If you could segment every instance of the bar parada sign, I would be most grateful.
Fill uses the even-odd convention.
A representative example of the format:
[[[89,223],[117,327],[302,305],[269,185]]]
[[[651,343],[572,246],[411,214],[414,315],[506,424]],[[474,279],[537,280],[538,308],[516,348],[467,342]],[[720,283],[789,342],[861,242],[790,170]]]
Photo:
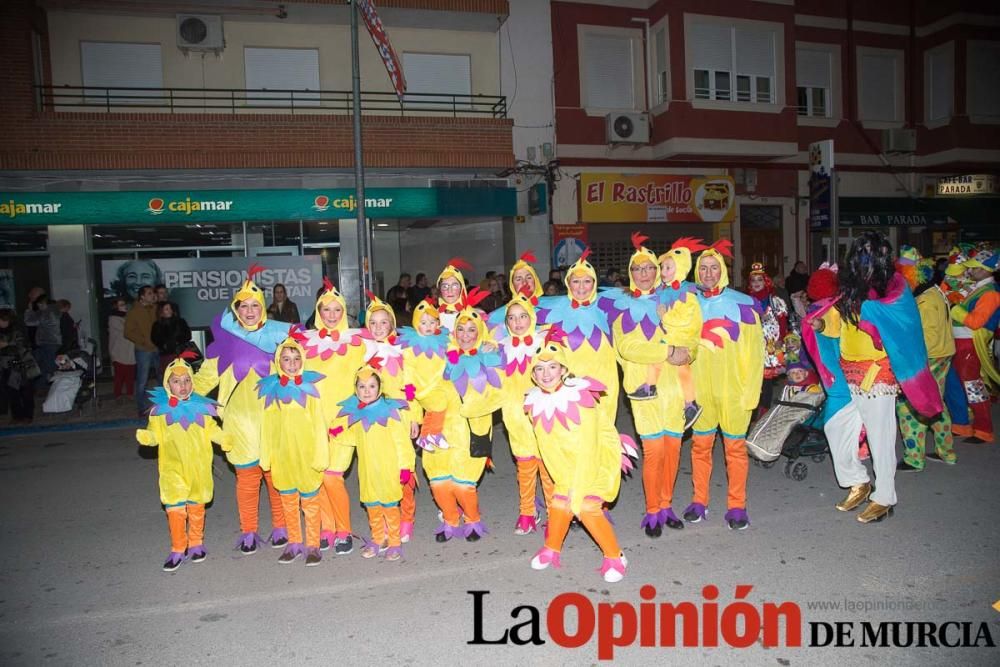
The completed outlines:
[[[966,196],[998,193],[997,180],[993,175],[980,174],[976,175],[965,175],[940,178],[938,182],[937,192],[938,196]]]

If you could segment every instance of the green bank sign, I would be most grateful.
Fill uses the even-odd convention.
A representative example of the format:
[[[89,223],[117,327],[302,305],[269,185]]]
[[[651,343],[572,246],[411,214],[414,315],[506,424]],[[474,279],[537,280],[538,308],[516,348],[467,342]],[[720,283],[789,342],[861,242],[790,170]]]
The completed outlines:
[[[356,217],[357,203],[354,191],[350,189],[325,189],[321,190],[231,190],[32,193],[0,192],[0,224],[36,225],[83,224],[146,224],[212,222],[323,220]],[[517,215],[516,191],[511,188],[373,188],[366,191],[365,210],[369,218],[460,217],[504,217]]]

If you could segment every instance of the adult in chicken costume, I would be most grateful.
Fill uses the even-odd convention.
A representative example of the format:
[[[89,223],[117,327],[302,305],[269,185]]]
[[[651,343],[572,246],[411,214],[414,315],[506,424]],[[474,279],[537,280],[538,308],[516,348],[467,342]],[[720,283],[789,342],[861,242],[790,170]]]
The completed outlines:
[[[824,427],[839,485],[850,488],[848,496],[835,506],[842,511],[852,511],[870,498],[869,505],[858,515],[858,521],[865,523],[880,521],[891,514],[897,501],[894,482],[896,467],[895,441],[896,433],[895,405],[897,395],[901,389],[915,410],[928,418],[942,411],[942,403],[938,387],[927,366],[927,351],[921,331],[920,315],[913,297],[903,278],[894,268],[891,245],[881,234],[869,232],[855,239],[839,272],[839,292],[835,303],[828,306],[822,316],[809,318],[819,337],[840,338],[840,364],[850,392],[850,401],[828,419]],[[869,476],[859,457],[858,442],[862,428],[866,429],[877,484],[873,492]],[[822,377],[831,377],[822,356],[814,359]]]
[[[217,387],[224,434],[229,447],[226,457],[236,470],[236,494],[241,534],[237,547],[245,554],[255,553],[260,542],[258,531],[260,483],[265,482],[271,507],[272,529],[270,540],[273,547],[281,547],[288,543],[280,496],[273,486],[270,476],[260,466],[261,427],[263,415],[263,404],[256,392],[257,381],[271,373],[271,366],[276,349],[289,335],[289,324],[268,320],[264,293],[252,279],[264,268],[255,264],[250,267],[247,277],[225,312],[213,322],[211,329],[214,341],[207,348],[204,360],[194,379],[196,393],[206,395]]]
[[[648,238],[636,232],[631,236],[635,250],[629,261],[629,290],[611,290],[601,306],[607,311],[617,357],[623,372],[622,386],[628,395],[647,382],[652,366],[661,366],[655,390],[651,398],[631,399],[631,405],[635,426],[643,446],[643,484],[646,501],[646,512],[641,524],[648,536],[655,538],[661,535],[663,525],[676,529],[684,526],[672,511],[672,496],[678,468],[682,435],[685,429],[684,402],[676,365],[691,361],[691,352],[697,340],[672,327],[665,330],[660,325],[659,305],[660,269],[657,255],[643,245]],[[688,292],[683,298],[683,303],[693,303],[696,297]]]
[[[554,326],[544,346],[532,359],[532,377],[536,385],[525,398],[523,407],[533,426],[542,458],[554,481],[553,498],[549,508],[547,529],[544,544],[531,561],[532,568],[538,570],[561,566],[560,552],[573,518],[577,517],[596,542],[604,557],[600,571],[605,581],[613,583],[623,580],[628,562],[617,541],[612,523],[603,509],[603,504],[612,502],[618,497],[622,469],[630,470],[631,464],[623,453],[637,455],[630,439],[619,435],[613,423],[596,406],[606,392],[604,386],[594,378],[570,376],[566,348],[561,344],[562,332]]]
[[[403,415],[409,405],[406,400],[390,398],[383,394],[384,368],[367,363],[353,374],[357,392],[341,402],[338,416],[346,421],[347,426],[334,447],[356,449],[359,463],[358,470],[361,503],[366,507],[372,536],[361,551],[364,558],[381,556],[390,561],[399,560],[402,555],[401,540],[401,504],[404,489],[411,478],[414,454],[409,438],[409,426]]]
[[[595,269],[587,260],[591,252],[587,247],[576,262],[568,268],[564,280],[568,294],[540,298],[537,314],[539,324],[557,324],[565,334],[566,355],[575,373],[598,380],[606,393],[597,406],[614,424],[617,413],[619,386],[616,356],[607,314],[598,303],[606,298],[598,294],[598,278]]]
[[[321,527],[319,494],[325,471],[329,463],[328,424],[320,400],[318,383],[324,378],[320,373],[303,369],[305,353],[295,337],[291,336],[279,345],[274,357],[274,372],[258,381],[258,394],[264,405],[260,467],[270,472],[273,482],[280,495],[289,541],[279,559],[280,564],[290,564],[304,553],[306,567],[320,564],[320,531]],[[299,515],[300,508],[304,516],[305,534],[304,540]]]
[[[513,296],[524,294],[534,308],[538,308],[539,300],[544,293],[540,279],[532,263],[538,260],[531,251],[524,252],[510,269],[508,280],[509,294]],[[498,339],[505,335],[504,329],[506,316],[507,304],[506,303],[489,314],[488,319],[489,330],[494,337]]]
[[[501,355],[503,400],[501,411],[512,455],[516,461],[519,496],[519,515],[514,534],[527,535],[537,530],[536,485],[540,477],[546,508],[551,503],[552,481],[540,459],[534,430],[524,411],[524,395],[533,388],[530,370],[533,358],[543,346],[545,332],[538,330],[532,291],[522,282],[522,292],[516,294],[505,307],[505,335],[499,340],[499,351]]]
[[[421,402],[428,413],[444,413],[439,433],[431,430],[422,432],[416,443],[426,450],[422,457],[424,471],[428,478],[433,496],[441,512],[443,522],[435,532],[437,542],[444,542],[454,537],[463,536],[469,541],[477,541],[487,532],[480,516],[477,486],[486,466],[492,434],[491,410],[479,411],[475,406],[481,403],[497,404],[500,386],[500,356],[495,350],[485,351],[482,346],[488,341],[486,322],[475,306],[489,294],[474,288],[467,296],[455,318],[455,329],[451,331],[442,378],[429,389]],[[469,419],[462,415],[463,406],[479,416]],[[465,524],[460,526],[463,515]]]
[[[467,300],[466,280],[463,271],[471,271],[472,267],[466,262],[460,258],[451,258],[440,274],[436,282],[439,294],[437,307],[442,328],[448,331],[452,331],[458,314],[462,309]]]
[[[160,499],[165,508],[171,540],[171,550],[163,567],[164,571],[173,571],[187,558],[196,563],[204,561],[207,555],[203,544],[205,520],[205,505],[212,500],[214,488],[212,475],[213,441],[223,444],[222,432],[215,420],[217,403],[193,392],[193,370],[183,358],[177,358],[168,365],[164,374],[162,388],[151,389],[149,396],[152,404],[147,428],[137,430],[136,439],[142,446],[159,447],[158,464]]]
[[[1000,322],[1000,292],[993,278],[1000,256],[993,247],[983,244],[970,251],[968,258],[963,264],[967,278],[972,282],[968,295],[958,304],[950,308],[956,348],[953,364],[972,415],[971,429],[965,412],[952,426],[956,434],[970,436],[964,441],[977,444],[994,440],[989,386],[1000,387],[1000,379],[992,353],[992,342]],[[960,412],[966,407],[956,400]]]
[[[336,431],[338,424],[343,431],[345,425],[335,420],[339,410],[339,402],[353,393],[351,373],[362,365],[365,351],[358,338],[359,330],[348,328],[346,301],[329,279],[324,276],[324,290],[319,296],[316,303],[313,329],[296,329],[291,333],[304,351],[304,365],[306,370],[319,373],[321,378],[316,382],[324,415],[331,421],[330,426]],[[341,467],[332,466],[325,471],[319,496],[321,525],[321,548],[325,549],[332,545],[339,556],[349,554],[353,549],[350,515],[350,502],[343,476],[350,462]]]
[[[699,255],[696,267],[696,279],[700,290],[698,298],[703,320],[700,348],[693,366],[698,401],[704,410],[693,426],[692,462],[693,502],[685,509],[684,518],[691,523],[706,519],[712,463],[712,453],[717,431],[722,433],[728,477],[727,511],[725,518],[730,529],[746,529],[750,522],[746,507],[746,485],[749,465],[745,439],[752,412],[757,407],[763,375],[763,336],[757,302],[749,296],[728,288],[729,281],[725,258],[732,257],[730,241],[722,238]]]

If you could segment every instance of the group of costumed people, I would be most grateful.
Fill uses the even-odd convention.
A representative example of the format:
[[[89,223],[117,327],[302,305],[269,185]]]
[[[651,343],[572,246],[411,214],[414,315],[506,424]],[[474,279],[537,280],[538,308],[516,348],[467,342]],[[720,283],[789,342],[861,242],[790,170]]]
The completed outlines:
[[[408,326],[398,326],[392,308],[370,293],[362,329],[349,329],[345,299],[327,279],[315,307],[314,329],[268,320],[263,291],[254,282],[257,266],[212,327],[213,340],[197,373],[182,355],[165,369],[162,388],[153,389],[149,426],[136,432],[140,444],[159,447],[160,495],[167,514],[171,546],[164,570],[204,560],[205,504],[213,498],[212,443],[217,443],[235,470],[240,533],[236,548],[249,555],[266,543],[283,550],[278,563],[320,564],[324,550],[347,555],[355,548],[350,515],[351,500],[344,479],[357,455],[358,497],[368,514],[370,537],[362,538],[361,556],[396,561],[414,534],[418,447],[424,475],[441,518],[433,539],[479,541],[487,532],[476,489],[492,459],[493,414],[499,410],[517,471],[518,513],[513,532],[528,536],[544,526],[544,543],[529,563],[534,570],[560,566],[560,551],[574,519],[584,526],[603,554],[601,574],[608,583],[622,580],[628,567],[608,512],[638,451],[631,438],[616,432],[620,369],[643,453],[642,480],[646,507],[640,523],[649,537],[707,519],[713,447],[721,435],[728,476],[725,522],[732,530],[748,528],[746,433],[761,394],[768,350],[762,318],[770,305],[730,288],[726,261],[732,244],[681,238],[659,257],[634,233],[628,289],[597,290],[597,274],[586,253],[565,272],[566,296],[545,297],[529,252],[510,269],[511,301],[488,316],[476,307],[487,294],[466,288],[464,261],[452,259],[436,280],[440,298],[419,303]],[[900,334],[919,320],[912,295],[893,266],[887,245],[874,244],[840,273],[840,288],[817,300],[804,333],[837,413],[827,422],[840,484],[851,488],[847,504],[857,507],[871,492],[856,449],[862,423],[867,429],[879,485],[866,512],[896,504],[892,487],[894,430],[885,422],[899,385],[919,413],[941,412],[939,385],[915,353],[917,341]],[[692,430],[693,501],[678,516],[672,508],[683,435]],[[260,483],[268,490],[272,530],[266,541],[259,534]]]

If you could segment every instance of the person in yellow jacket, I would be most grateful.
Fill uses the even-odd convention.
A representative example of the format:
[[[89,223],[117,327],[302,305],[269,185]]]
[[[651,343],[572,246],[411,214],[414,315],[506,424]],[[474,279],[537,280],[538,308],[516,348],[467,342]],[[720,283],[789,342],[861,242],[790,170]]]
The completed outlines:
[[[409,439],[408,421],[403,419],[403,413],[408,407],[408,401],[388,397],[384,394],[382,381],[384,369],[366,364],[354,374],[356,391],[354,395],[340,402],[339,416],[346,421],[347,426],[334,447],[356,449],[358,457],[358,472],[361,502],[367,509],[372,537],[361,550],[363,558],[384,557],[388,562],[401,559],[401,504],[404,489],[413,476],[413,449]]]
[[[231,447],[225,455],[236,471],[236,494],[241,534],[236,547],[246,555],[255,553],[260,542],[258,531],[259,499],[261,480],[265,483],[270,503],[272,530],[269,540],[273,548],[283,547],[288,541],[280,499],[267,473],[259,466],[263,405],[256,393],[257,382],[271,373],[271,366],[277,346],[289,336],[289,324],[267,320],[264,292],[254,283],[254,276],[264,270],[258,265],[252,265],[248,271],[248,276],[232,300],[229,309],[214,321],[211,328],[213,341],[206,350],[205,359],[194,378],[196,392],[205,396],[217,387],[224,433]]]
[[[619,385],[615,351],[608,316],[601,304],[608,298],[598,294],[598,277],[594,268],[587,260],[591,251],[587,247],[576,262],[568,268],[564,281],[567,291],[566,295],[548,296],[540,298],[537,314],[539,324],[556,324],[565,332],[568,358],[576,373],[598,380],[605,388],[606,394],[598,404],[598,408],[614,423],[617,415]]]
[[[158,461],[160,499],[166,510],[171,541],[171,550],[163,566],[164,571],[175,571],[186,557],[195,563],[203,562],[207,555],[204,545],[205,505],[212,500],[214,489],[212,473],[213,441],[223,444],[222,432],[215,419],[218,403],[193,392],[193,370],[182,357],[171,362],[165,370],[162,387],[151,390],[148,394],[152,404],[147,428],[137,430],[136,438],[140,445],[159,448]]]
[[[455,320],[455,329],[451,332],[442,378],[421,401],[427,413],[444,413],[440,431],[422,433],[417,443],[425,449],[422,459],[434,499],[441,511],[442,523],[435,532],[437,542],[445,542],[454,537],[464,536],[467,541],[477,541],[487,532],[481,520],[477,487],[491,453],[492,427],[491,409],[479,411],[474,407],[481,403],[493,405],[499,402],[500,378],[500,356],[489,342],[484,316],[474,308],[489,293],[474,288],[468,295]],[[462,415],[463,408],[476,414],[471,419]],[[466,524],[460,526],[463,515]]]
[[[727,510],[725,518],[730,529],[743,530],[751,523],[746,508],[746,487],[749,463],[745,439],[752,412],[759,402],[764,365],[764,346],[759,307],[752,297],[728,288],[729,281],[725,258],[731,256],[731,242],[723,238],[701,253],[696,263],[696,279],[700,290],[698,298],[703,320],[700,348],[693,365],[698,401],[704,410],[693,426],[692,462],[693,502],[685,509],[684,519],[693,523],[706,519],[712,463],[712,453],[717,431],[721,431],[728,475]]]
[[[318,372],[323,376],[317,383],[324,415],[332,419],[331,428],[336,431],[338,424],[342,431],[344,425],[337,423],[338,403],[353,394],[351,372],[362,365],[365,349],[359,338],[360,330],[348,328],[346,301],[329,279],[324,276],[324,290],[319,296],[315,307],[314,328],[306,330],[296,329],[292,334],[305,351],[305,370]],[[333,546],[336,555],[346,555],[354,551],[350,515],[350,499],[344,480],[344,469],[327,469],[324,475],[320,496],[321,535],[320,540],[321,550]]]
[[[633,233],[634,252],[628,266],[630,281],[628,290],[611,290],[605,305],[611,324],[616,353],[623,372],[622,386],[631,399],[632,416],[643,447],[643,484],[646,501],[646,512],[640,524],[650,538],[661,537],[663,525],[675,530],[684,527],[672,510],[673,491],[679,464],[681,440],[685,427],[684,398],[678,378],[678,367],[691,361],[694,341],[680,327],[662,328],[660,321],[660,269],[657,255],[643,245],[647,237]],[[661,366],[656,391],[640,398],[633,397],[639,388],[649,380],[651,368]],[[684,301],[695,302],[695,296],[690,293]]]
[[[498,341],[503,371],[501,375],[503,395],[501,413],[512,455],[516,461],[519,496],[519,515],[515,528],[515,535],[527,535],[537,530],[536,486],[540,478],[546,508],[550,504],[552,496],[552,481],[541,462],[533,428],[524,411],[524,396],[533,387],[530,370],[533,357],[543,346],[545,330],[538,330],[530,286],[522,282],[522,292],[515,295],[505,307],[505,336]]]
[[[442,327],[450,332],[454,329],[456,318],[467,299],[466,280],[462,271],[469,271],[472,267],[466,262],[460,258],[451,258],[438,277],[436,284],[439,294],[437,306]]]
[[[601,573],[606,582],[620,582],[626,574],[627,560],[618,543],[612,523],[603,508],[604,503],[611,503],[618,497],[622,470],[632,466],[623,459],[623,451],[633,455],[637,454],[629,439],[618,434],[613,423],[596,407],[604,394],[604,387],[599,381],[588,377],[576,377],[570,374],[568,353],[562,344],[563,332],[554,326],[543,347],[532,359],[532,378],[536,386],[525,396],[524,409],[533,426],[541,456],[554,481],[553,499],[549,508],[548,523],[544,544],[531,561],[531,567],[536,570],[561,566],[560,552],[573,518],[579,519],[603,553]]]
[[[304,351],[294,337],[289,337],[276,350],[274,363],[276,372],[260,380],[257,387],[259,396],[265,405],[262,426],[261,468],[271,472],[274,485],[280,494],[289,541],[277,562],[289,565],[304,553],[306,567],[320,564],[320,512],[319,493],[330,456],[328,444],[328,425],[320,399],[318,383],[324,376],[314,371],[303,370]],[[304,540],[299,514],[301,507],[306,531]]]

